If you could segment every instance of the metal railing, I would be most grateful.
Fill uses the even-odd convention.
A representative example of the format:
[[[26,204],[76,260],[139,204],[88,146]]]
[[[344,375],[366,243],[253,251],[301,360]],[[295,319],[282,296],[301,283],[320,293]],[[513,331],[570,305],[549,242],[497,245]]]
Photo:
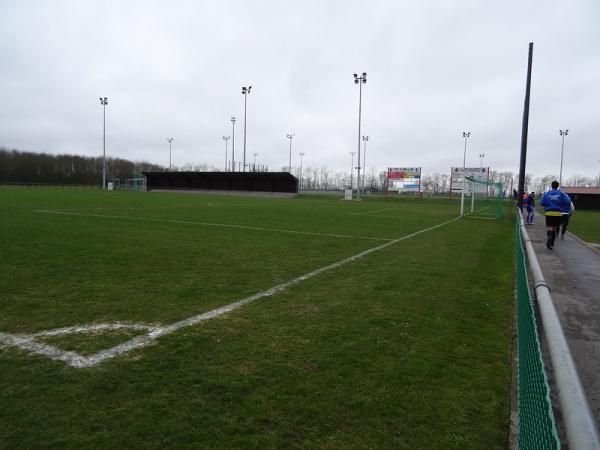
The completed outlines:
[[[517,214],[517,254],[518,266],[523,265],[525,280],[527,276],[524,257],[526,252],[528,265],[533,277],[533,284],[544,334],[547,342],[554,375],[569,447],[574,450],[600,450],[600,441],[594,420],[590,410],[550,294],[550,290],[545,280],[528,234],[525,228],[521,214]],[[522,356],[521,339],[526,330],[521,330],[521,321],[522,317],[518,317],[519,348],[519,448],[559,448],[552,412],[545,406],[536,410],[521,410],[522,402],[526,405],[534,398],[539,405],[544,403],[543,397],[550,398],[545,373],[543,377],[544,385],[521,386],[522,369],[521,360]],[[540,434],[533,428],[521,427],[531,422],[543,425],[545,437],[542,441],[538,440]],[[519,313],[527,308],[520,303],[526,298],[519,298]],[[522,287],[522,280],[517,279],[518,290]],[[543,361],[540,361],[539,368],[544,371]],[[540,415],[536,417],[529,417],[530,413]],[[530,297],[527,280],[527,296]],[[518,261],[521,252],[522,263]],[[531,326],[536,328],[534,319]],[[539,348],[539,340],[535,347]],[[548,445],[539,446],[543,442]],[[519,274],[520,267],[516,267]]]

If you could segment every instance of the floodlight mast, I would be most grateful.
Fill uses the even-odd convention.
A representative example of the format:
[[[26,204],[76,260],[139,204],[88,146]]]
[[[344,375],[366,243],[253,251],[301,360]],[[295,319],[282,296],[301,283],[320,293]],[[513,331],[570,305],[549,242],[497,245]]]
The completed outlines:
[[[243,159],[243,170],[245,173],[246,169],[246,123],[247,101],[247,95],[250,94],[252,86],[251,85],[247,87],[242,87],[242,93],[244,96],[244,138]]]
[[[222,137],[225,142],[225,169],[223,170],[227,171],[227,166],[228,160],[227,162],[228,148],[228,140],[232,137],[230,136],[224,136]]]
[[[462,177],[463,175],[461,198],[461,207],[460,216],[462,217],[464,214],[464,198],[466,183],[466,176],[465,172],[466,160],[466,156],[467,140],[470,136],[470,132],[463,132],[462,135],[464,139],[464,143],[463,166],[463,170]]]
[[[288,172],[291,173],[291,162],[292,144],[292,140],[295,135],[295,133],[288,133],[286,136],[289,140],[290,141],[289,146],[289,155]]]
[[[172,143],[174,139],[175,138],[169,137],[171,138],[167,138],[167,140],[169,143],[169,171],[173,170],[172,169]]]
[[[356,152],[350,152],[351,156],[351,162],[350,181],[350,189],[352,192],[353,188],[353,175],[354,165],[353,158]]]
[[[105,116],[106,106],[108,103],[107,97],[99,97],[100,102],[103,107],[103,156],[102,189],[106,189],[106,153],[105,149],[106,137],[105,133],[106,127],[106,123]]]
[[[232,117],[231,115],[230,120],[232,124],[232,152],[231,171],[235,173],[235,127],[236,119],[233,115]]]
[[[363,165],[365,165],[365,167],[363,171],[362,184],[362,189],[364,194],[365,190],[365,183],[366,163],[366,151],[367,141],[369,140],[369,136],[368,135],[366,136],[362,136],[363,144],[364,144],[363,149]]]
[[[366,78],[367,74],[364,71],[360,77],[355,73],[354,76],[354,82],[359,85],[359,104],[358,137],[358,151],[357,174],[357,199],[360,199],[360,182],[361,158],[360,160],[361,150],[360,146],[361,138],[361,126],[362,104],[362,84],[365,84],[367,80]]]
[[[302,190],[303,186],[303,157],[305,154],[305,152],[299,152],[300,158],[301,158],[300,165],[300,190]]]
[[[568,135],[569,130],[567,129],[565,130],[559,130],[559,133],[562,138],[561,153],[560,171],[559,178],[559,186],[562,186],[562,174],[563,162],[564,146],[565,136]]]
[[[256,158],[258,154],[259,153],[254,152],[253,154],[252,152],[253,158],[253,166],[252,171],[255,172],[256,172]]]

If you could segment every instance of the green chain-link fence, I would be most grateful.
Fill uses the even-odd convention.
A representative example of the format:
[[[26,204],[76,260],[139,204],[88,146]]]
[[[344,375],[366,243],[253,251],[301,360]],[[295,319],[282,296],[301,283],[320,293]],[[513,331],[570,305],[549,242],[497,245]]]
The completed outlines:
[[[549,387],[545,372],[541,351],[534,307],[530,293],[525,254],[522,241],[519,214],[516,216],[516,254],[517,276],[517,325],[518,347],[518,449],[560,449],[560,443],[552,410]]]

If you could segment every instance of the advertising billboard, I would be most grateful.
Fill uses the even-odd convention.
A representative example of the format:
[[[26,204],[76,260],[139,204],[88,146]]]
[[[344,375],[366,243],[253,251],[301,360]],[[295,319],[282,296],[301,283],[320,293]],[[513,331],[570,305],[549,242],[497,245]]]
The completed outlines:
[[[387,188],[388,192],[419,192],[421,187],[421,167],[388,167],[387,176]]]
[[[460,194],[462,192],[463,180],[463,176],[474,178],[486,182],[489,180],[489,167],[485,167],[471,168],[467,167],[463,169],[462,167],[453,167],[451,170],[451,193],[456,193]],[[475,184],[475,194],[481,194],[486,195],[487,191],[487,184]],[[473,184],[467,181],[465,184],[465,194],[471,194]]]

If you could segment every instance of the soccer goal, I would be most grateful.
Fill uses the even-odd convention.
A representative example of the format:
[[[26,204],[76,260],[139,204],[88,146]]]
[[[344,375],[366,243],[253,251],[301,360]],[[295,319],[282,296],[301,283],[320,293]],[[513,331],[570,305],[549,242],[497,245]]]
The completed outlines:
[[[142,178],[138,178],[126,179],[122,185],[121,184],[123,190],[134,191],[141,191],[145,192],[147,190],[146,187],[146,178],[144,177]]]
[[[499,182],[495,182],[485,179],[465,176],[464,195],[461,195],[461,214],[475,218],[498,219],[502,217],[503,185]]]

